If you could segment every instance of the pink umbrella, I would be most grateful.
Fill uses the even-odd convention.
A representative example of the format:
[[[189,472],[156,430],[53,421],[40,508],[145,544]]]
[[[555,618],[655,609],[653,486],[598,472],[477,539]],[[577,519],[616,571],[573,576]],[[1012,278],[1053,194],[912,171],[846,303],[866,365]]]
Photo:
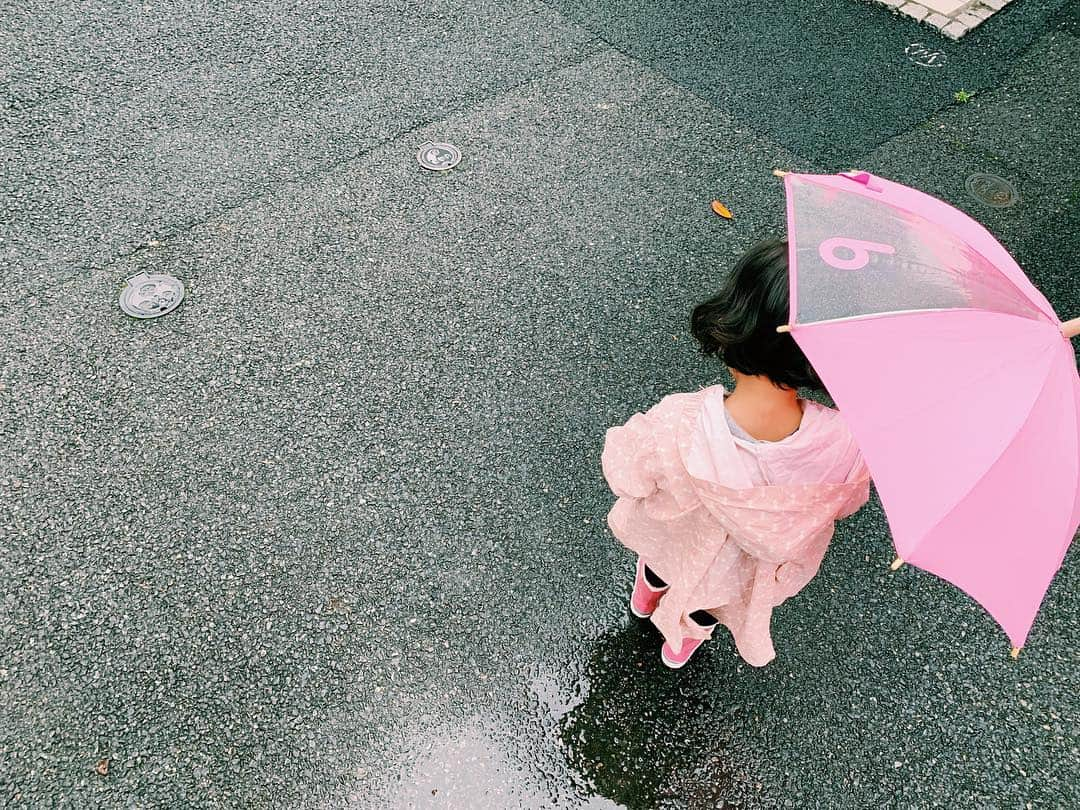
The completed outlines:
[[[1080,332],[1080,319],[1064,324],[1003,247],[980,224],[934,197],[866,173],[825,176],[776,173],[784,176],[787,193],[791,308],[789,330],[822,378],[863,450],[889,521],[899,559],[941,576],[977,600],[1003,627],[1018,654],[1080,522],[1080,380],[1069,338]]]

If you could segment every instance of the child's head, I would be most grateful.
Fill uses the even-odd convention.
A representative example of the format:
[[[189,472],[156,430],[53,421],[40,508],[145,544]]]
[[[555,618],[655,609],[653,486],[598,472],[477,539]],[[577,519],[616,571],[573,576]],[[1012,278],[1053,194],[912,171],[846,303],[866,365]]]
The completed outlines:
[[[770,240],[754,246],[741,257],[718,295],[695,307],[691,316],[691,331],[705,355],[721,357],[728,367],[743,374],[768,377],[775,385],[793,389],[802,387],[821,389],[823,384],[790,334],[776,332],[777,327],[789,321],[789,285],[786,241]]]

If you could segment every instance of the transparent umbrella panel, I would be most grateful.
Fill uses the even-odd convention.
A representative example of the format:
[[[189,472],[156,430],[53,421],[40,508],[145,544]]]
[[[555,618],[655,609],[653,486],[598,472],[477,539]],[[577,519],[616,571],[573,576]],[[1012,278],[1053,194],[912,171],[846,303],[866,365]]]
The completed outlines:
[[[1043,314],[1014,283],[959,235],[920,215],[879,198],[883,194],[874,187],[883,182],[874,177],[865,183],[845,178],[850,190],[836,186],[836,178],[828,178],[829,184],[816,182],[814,176],[788,176],[790,249],[797,280],[792,297],[796,324],[905,312],[950,309],[977,309],[1039,320]]]

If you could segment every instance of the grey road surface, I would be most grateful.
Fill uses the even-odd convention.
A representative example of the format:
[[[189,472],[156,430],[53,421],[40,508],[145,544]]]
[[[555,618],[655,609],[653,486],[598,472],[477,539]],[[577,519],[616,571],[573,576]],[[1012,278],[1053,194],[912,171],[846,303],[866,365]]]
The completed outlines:
[[[776,661],[760,671],[742,664],[724,636],[676,674],[660,666],[658,636],[625,613],[633,562],[604,527],[611,498],[598,469],[604,430],[666,394],[724,380],[721,369],[695,354],[685,328],[690,305],[715,290],[735,258],[758,237],[783,233],[783,192],[769,171],[864,168],[921,188],[965,209],[998,235],[1065,318],[1080,315],[1076,257],[1080,251],[1080,27],[1077,2],[1019,0],[959,43],[860,0],[629,2],[291,0],[287,2],[3,2],[0,28],[0,805],[15,807],[459,808],[1072,807],[1080,805],[1078,558],[1069,553],[1020,660],[982,609],[947,584],[910,568],[889,575],[892,548],[878,500],[841,526],[818,579],[775,614]],[[174,273],[188,285],[185,304],[160,321],[133,321],[115,305],[125,279],[140,270]],[[974,171],[997,173],[1017,186],[1021,203],[998,211],[969,198],[963,182]],[[448,140],[462,148],[464,161],[448,174],[424,172],[413,157],[421,143]],[[944,68],[919,67],[904,52],[915,41],[948,56]],[[920,396],[915,379],[894,381],[897,397]],[[710,213],[713,198],[732,208],[731,222]]]

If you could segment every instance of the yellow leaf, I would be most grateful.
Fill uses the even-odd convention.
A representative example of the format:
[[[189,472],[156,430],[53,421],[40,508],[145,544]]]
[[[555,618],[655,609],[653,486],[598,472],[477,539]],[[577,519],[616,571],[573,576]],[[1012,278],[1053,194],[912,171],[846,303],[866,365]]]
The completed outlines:
[[[711,205],[713,212],[720,216],[729,219],[733,218],[731,211],[724,205],[718,201],[714,200]]]

